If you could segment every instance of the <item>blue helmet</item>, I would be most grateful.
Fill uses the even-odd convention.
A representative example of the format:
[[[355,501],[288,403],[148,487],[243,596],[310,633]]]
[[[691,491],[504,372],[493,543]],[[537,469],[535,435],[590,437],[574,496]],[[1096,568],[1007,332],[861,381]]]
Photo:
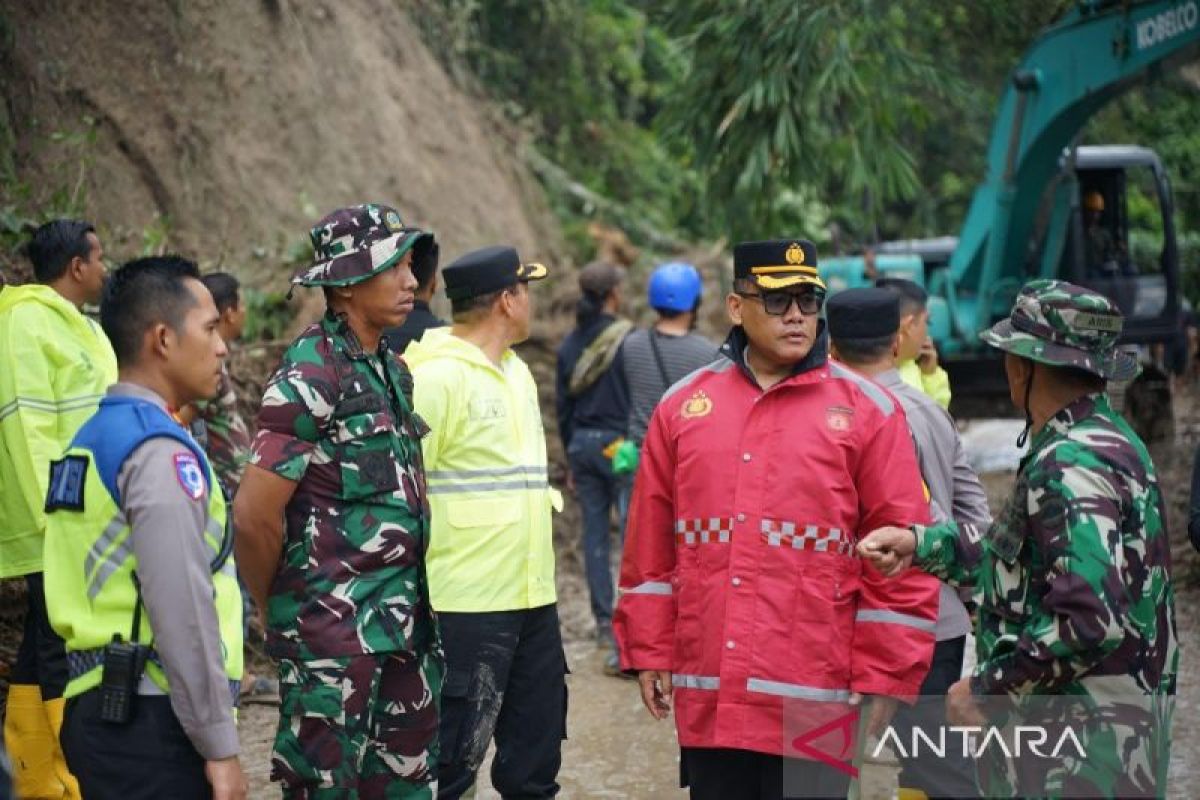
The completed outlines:
[[[692,311],[702,292],[702,282],[700,274],[693,265],[683,262],[669,262],[658,266],[651,275],[648,285],[649,304],[656,309],[680,312]]]

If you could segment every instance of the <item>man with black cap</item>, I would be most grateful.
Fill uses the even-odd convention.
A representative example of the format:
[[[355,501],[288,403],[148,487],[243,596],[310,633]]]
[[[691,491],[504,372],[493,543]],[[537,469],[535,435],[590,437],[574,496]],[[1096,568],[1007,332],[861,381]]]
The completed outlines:
[[[1017,444],[1030,440],[1009,503],[988,530],[951,519],[934,526],[874,530],[858,546],[859,552],[888,574],[900,574],[912,563],[947,580],[975,584],[981,607],[976,625],[977,666],[950,689],[947,700],[950,722],[964,726],[1040,724],[1069,718],[1073,735],[1087,745],[1082,756],[1013,759],[1006,765],[984,756],[978,771],[983,797],[1161,797],[1165,793],[1178,658],[1170,547],[1163,496],[1146,445],[1108,402],[1106,381],[1132,379],[1139,372],[1136,360],[1116,346],[1124,326],[1121,312],[1103,295],[1069,283],[1041,278],[1023,286],[1009,316],[980,334],[984,342],[1003,351],[1011,398],[1028,422]]]
[[[925,520],[929,514],[903,412],[888,394],[867,379],[827,358],[827,337],[820,316],[826,288],[818,276],[815,247],[805,240],[740,243],[734,250],[735,281],[726,306],[734,327],[722,350],[729,359],[702,369],[672,388],[656,408],[646,435],[630,513],[615,626],[623,668],[638,670],[643,702],[656,719],[668,715],[673,697],[684,781],[694,798],[813,796],[845,796],[850,774],[846,749],[821,736],[832,727],[852,735],[855,704],[873,694],[867,725],[878,732],[896,708],[895,697],[915,695],[931,661],[938,602],[938,582],[914,570],[893,584],[852,556],[855,540],[882,520]]]
[[[405,225],[394,208],[369,204],[339,209],[318,222],[310,231],[316,262],[293,279],[293,284],[322,287],[328,307],[323,319],[304,330],[285,353],[264,394],[250,460],[234,503],[238,557],[244,581],[267,616],[268,652],[280,660],[281,717],[272,760],[272,779],[282,781],[284,798],[428,796],[435,790],[440,651],[424,573],[430,521],[419,438],[429,430],[412,409],[412,376],[381,335],[385,328],[399,324],[412,309],[415,284],[410,263],[428,256],[433,235]]]
[[[386,329],[384,334],[394,352],[403,354],[412,341],[420,340],[426,331],[431,328],[444,326],[448,324],[433,313],[430,304],[439,286],[438,273],[439,246],[435,243],[420,260],[414,260],[412,267],[413,274],[418,284],[414,294],[414,307],[401,325]]]
[[[918,463],[930,497],[931,515],[935,523],[950,519],[984,528],[990,523],[986,493],[970,466],[952,417],[928,395],[904,381],[896,367],[899,340],[901,302],[896,293],[881,288],[857,288],[834,294],[825,306],[833,357],[892,392],[903,408],[916,450]],[[926,733],[946,724],[944,698],[951,685],[961,677],[966,638],[971,629],[970,615],[956,590],[943,582],[935,636],[936,642],[931,668],[921,687],[921,694],[930,700],[901,711],[893,725],[903,742],[911,741],[910,727],[917,723]],[[964,797],[975,793],[974,771],[966,759],[950,750],[943,759],[902,758],[901,786],[920,789],[930,797]]]
[[[439,763],[439,798],[458,798],[470,789],[493,735],[497,746],[490,778],[503,797],[543,798],[557,794],[565,711],[565,666],[556,603],[551,511],[562,507],[561,495],[548,484],[547,456],[536,384],[526,364],[510,348],[528,338],[532,319],[529,283],[547,277],[542,264],[523,263],[512,247],[490,247],[464,255],[444,269],[446,293],[452,304],[453,327],[428,331],[405,355],[414,372],[416,408],[432,429],[422,441],[428,477],[433,528],[427,564],[432,604],[437,613],[448,667],[442,693],[441,753]]]

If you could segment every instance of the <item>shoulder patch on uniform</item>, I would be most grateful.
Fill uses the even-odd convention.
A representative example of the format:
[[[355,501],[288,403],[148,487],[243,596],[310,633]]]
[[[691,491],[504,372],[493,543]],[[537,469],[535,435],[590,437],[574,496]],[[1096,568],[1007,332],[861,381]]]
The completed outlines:
[[[199,462],[194,454],[190,452],[178,452],[173,457],[175,475],[180,485],[188,496],[194,500],[198,500],[204,495],[205,483]]]
[[[49,488],[44,510],[48,513],[57,510],[64,509],[78,511],[84,511],[84,491],[89,462],[88,457],[80,455],[67,455],[62,459],[50,462],[50,471]]]

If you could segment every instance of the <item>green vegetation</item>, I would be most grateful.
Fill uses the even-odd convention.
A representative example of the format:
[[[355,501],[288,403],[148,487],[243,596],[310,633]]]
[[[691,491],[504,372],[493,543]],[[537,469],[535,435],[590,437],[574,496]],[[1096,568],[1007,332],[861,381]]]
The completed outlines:
[[[1001,87],[1036,33],[1074,6],[1071,1],[1015,0],[1004,4],[913,0],[702,0],[673,4],[628,0],[426,0],[418,17],[453,72],[493,97],[505,114],[529,132],[537,156],[555,169],[538,169],[573,242],[585,250],[584,224],[593,218],[620,224],[639,244],[655,246],[655,237],[709,240],[802,232],[835,249],[849,249],[876,239],[956,233],[983,168],[986,146]],[[1159,150],[1173,178],[1182,230],[1200,230],[1200,107],[1195,88],[1172,74],[1124,97],[1091,122],[1083,141],[1142,143]]]

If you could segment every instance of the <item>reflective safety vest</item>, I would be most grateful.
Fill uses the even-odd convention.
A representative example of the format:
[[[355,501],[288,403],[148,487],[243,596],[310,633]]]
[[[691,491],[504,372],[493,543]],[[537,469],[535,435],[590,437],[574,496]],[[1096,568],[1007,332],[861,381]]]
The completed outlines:
[[[204,535],[213,555],[215,602],[226,672],[231,684],[231,703],[235,699],[243,667],[242,601],[237,581],[225,500],[204,453],[190,436],[159,405],[138,398],[109,396],[102,400],[96,413],[79,430],[65,456],[52,464],[47,503],[47,532],[44,559],[46,601],[51,624],[65,641],[68,659],[69,681],[64,694],[69,698],[96,687],[101,679],[104,646],[117,634],[129,640],[138,595],[133,578],[138,562],[132,550],[131,527],[121,507],[117,479],[121,467],[137,447],[152,437],[169,437],[191,450],[202,466],[209,493],[208,520]],[[167,679],[158,657],[152,650],[145,672],[160,689],[168,691]],[[141,614],[139,642],[150,643],[155,638],[147,614]]]
[[[545,440],[536,384],[526,364],[509,349],[497,367],[477,346],[451,334],[449,329],[432,329],[406,349],[405,358],[415,377],[414,408],[432,430],[422,441],[431,511],[430,543],[426,558],[431,601],[436,612],[480,612],[528,609],[556,602],[551,514],[562,507],[561,495],[549,485]]]

